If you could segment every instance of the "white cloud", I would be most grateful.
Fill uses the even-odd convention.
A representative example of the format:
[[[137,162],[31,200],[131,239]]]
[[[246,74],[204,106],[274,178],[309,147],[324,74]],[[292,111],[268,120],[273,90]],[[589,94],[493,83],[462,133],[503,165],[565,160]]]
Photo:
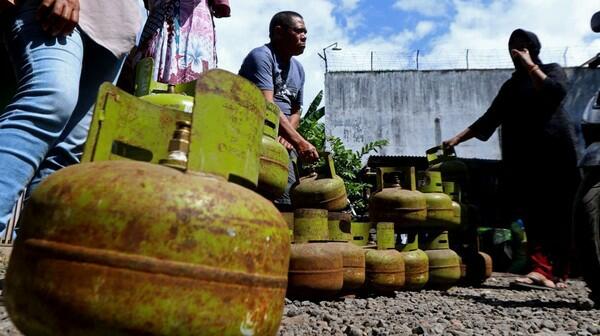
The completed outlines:
[[[340,6],[343,11],[352,11],[356,9],[360,0],[341,0],[341,2]]]
[[[403,11],[416,12],[421,14],[425,16],[434,17],[443,16],[448,14],[449,4],[448,0],[396,0],[393,6],[393,8]]]
[[[422,21],[417,24],[417,25],[415,29],[416,37],[418,38],[422,38],[430,34],[435,28],[435,23],[431,21]]]
[[[437,37],[431,55],[442,55],[452,52],[463,53],[467,49],[471,49],[472,60],[475,60],[478,49],[481,54],[479,60],[484,63],[494,55],[500,54],[505,55],[504,62],[510,64],[507,47],[508,39],[512,31],[517,28],[521,28],[535,32],[538,36],[542,44],[542,61],[550,62],[562,61],[565,47],[571,47],[567,53],[567,61],[570,65],[579,64],[579,60],[588,57],[589,51],[593,54],[600,50],[599,40],[590,43],[585,40],[593,40],[593,34],[590,29],[589,22],[592,15],[598,8],[597,0],[590,0],[578,1],[575,7],[570,1],[558,0],[530,0],[496,1],[491,4],[487,5],[477,1],[459,0],[454,0],[454,5],[456,12],[447,34]]]
[[[353,31],[365,25],[365,18],[363,14],[361,13],[357,13],[350,15],[346,16],[346,24],[345,26],[346,30]]]

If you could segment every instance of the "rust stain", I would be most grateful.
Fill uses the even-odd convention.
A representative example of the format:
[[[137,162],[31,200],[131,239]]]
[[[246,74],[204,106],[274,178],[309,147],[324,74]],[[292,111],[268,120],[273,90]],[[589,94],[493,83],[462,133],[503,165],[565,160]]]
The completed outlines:
[[[124,246],[128,246],[132,250],[138,250],[142,242],[146,240],[147,236],[146,230],[144,226],[139,224],[137,219],[130,219],[125,226],[125,227],[121,233],[121,239]]]

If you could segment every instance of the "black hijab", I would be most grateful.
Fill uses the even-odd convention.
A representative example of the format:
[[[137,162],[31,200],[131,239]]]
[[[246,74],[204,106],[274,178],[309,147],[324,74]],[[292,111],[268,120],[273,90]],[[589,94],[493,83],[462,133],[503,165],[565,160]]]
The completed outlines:
[[[510,46],[517,41],[521,41],[525,43],[525,46],[529,51],[532,61],[536,64],[541,65],[542,63],[539,58],[539,54],[541,49],[541,43],[535,33],[528,31],[519,28],[513,31],[510,36],[508,44],[509,44],[509,53],[510,51]],[[517,71],[524,70],[522,67],[515,64]]]

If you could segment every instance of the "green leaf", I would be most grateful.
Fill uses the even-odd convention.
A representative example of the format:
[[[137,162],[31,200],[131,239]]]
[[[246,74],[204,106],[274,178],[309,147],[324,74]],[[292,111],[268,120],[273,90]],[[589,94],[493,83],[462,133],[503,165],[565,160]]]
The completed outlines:
[[[313,100],[310,105],[309,108],[303,118],[304,119],[310,120],[317,121],[324,115],[325,111],[324,107],[318,108],[321,103],[323,95],[323,90],[321,90]]]

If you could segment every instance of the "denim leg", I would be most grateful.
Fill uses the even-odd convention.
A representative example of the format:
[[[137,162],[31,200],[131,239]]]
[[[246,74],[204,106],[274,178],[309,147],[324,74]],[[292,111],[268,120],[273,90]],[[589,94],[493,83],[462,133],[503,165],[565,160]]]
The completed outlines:
[[[88,133],[93,114],[93,110],[99,87],[104,82],[112,82],[115,86],[126,57],[118,58],[106,49],[96,43],[84,34],[82,36],[85,50],[79,92],[79,96],[75,110],[60,138],[40,166],[29,186],[28,195],[47,177],[54,172],[69,165],[79,163],[82,155],[83,149]],[[138,0],[138,6],[140,11],[141,23],[140,30],[136,36],[138,42],[142,29],[147,17],[147,13],[142,0]]]
[[[78,29],[66,37],[51,37],[42,30],[40,24],[35,18],[37,3],[33,1],[22,5],[14,17],[2,23],[4,39],[15,70],[17,81],[17,92],[0,117],[0,184],[0,229],[6,225],[12,208],[19,194],[29,182],[48,153],[62,134],[75,108],[77,101],[83,54],[83,45],[81,35]]]
[[[99,86],[104,82],[111,82],[115,84],[124,61],[124,57],[119,59],[106,49],[99,45],[83,34],[83,39],[85,51],[79,89],[79,98],[75,109],[64,130],[54,146],[48,153],[38,170],[28,189],[28,193],[34,190],[41,181],[54,172],[69,165],[79,163],[92,119],[93,108],[97,98]]]
[[[298,156],[297,152],[294,149],[289,152],[289,159],[290,159],[288,167],[288,182],[284,192],[282,196],[273,202],[282,209],[285,209],[286,207],[291,208],[292,204],[290,194],[291,187],[296,183],[296,173],[294,168],[294,164],[297,160]],[[289,211],[288,209],[284,211]]]

